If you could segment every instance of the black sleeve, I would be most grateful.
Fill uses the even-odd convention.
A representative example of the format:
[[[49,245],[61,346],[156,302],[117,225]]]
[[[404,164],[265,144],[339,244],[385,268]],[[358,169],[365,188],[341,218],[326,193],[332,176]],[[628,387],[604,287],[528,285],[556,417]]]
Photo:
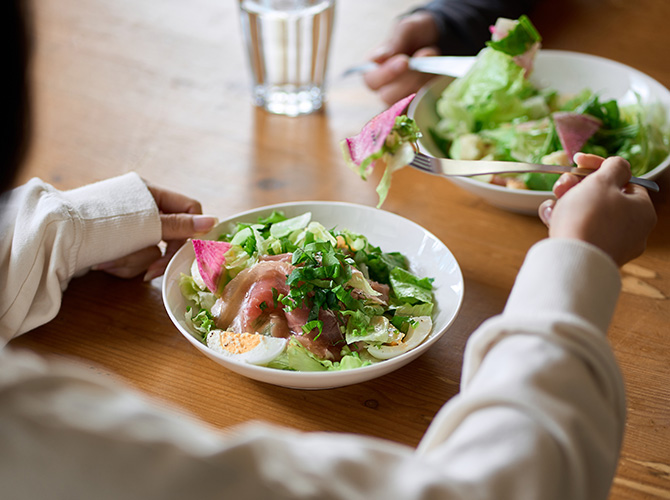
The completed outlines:
[[[515,19],[524,14],[528,15],[533,7],[540,0],[433,0],[427,4],[412,11],[426,11],[433,15],[440,32],[440,37],[438,45],[442,53],[446,55],[474,55],[485,46],[485,42],[491,39],[489,28],[500,17]]]

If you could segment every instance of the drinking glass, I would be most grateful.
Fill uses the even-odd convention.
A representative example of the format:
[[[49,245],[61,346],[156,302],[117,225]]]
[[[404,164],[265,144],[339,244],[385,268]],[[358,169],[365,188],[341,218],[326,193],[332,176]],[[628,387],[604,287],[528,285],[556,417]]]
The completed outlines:
[[[294,116],[311,113],[321,108],[325,98],[325,80],[334,16],[334,0],[240,0],[240,12],[242,28],[253,82],[252,89],[254,103],[272,113]]]

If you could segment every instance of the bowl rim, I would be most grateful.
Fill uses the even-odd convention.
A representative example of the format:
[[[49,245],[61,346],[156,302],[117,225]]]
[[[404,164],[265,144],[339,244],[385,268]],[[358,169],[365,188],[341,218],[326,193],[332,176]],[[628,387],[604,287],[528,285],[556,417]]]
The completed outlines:
[[[193,333],[184,328],[172,309],[168,300],[169,288],[174,280],[169,279],[175,272],[172,268],[177,266],[183,254],[193,252],[190,240],[180,247],[167,265],[161,288],[163,304],[175,328],[194,346],[205,355],[216,360],[222,366],[250,378],[269,383],[266,379],[273,375],[286,379],[287,383],[274,383],[282,386],[300,389],[318,389],[336,387],[364,382],[398,369],[417,358],[444,336],[458,316],[464,300],[464,280],[462,270],[451,250],[429,230],[407,218],[392,212],[350,202],[313,200],[286,202],[263,206],[237,213],[225,218],[202,238],[207,239],[220,234],[220,227],[244,218],[287,207],[295,208],[315,206],[332,207],[344,207],[373,212],[383,212],[394,218],[401,219],[423,232],[423,234],[441,245],[453,262],[453,271],[461,288],[455,303],[449,306],[454,310],[445,325],[438,331],[433,330],[428,337],[417,347],[394,358],[370,365],[349,370],[327,371],[297,371],[283,370],[246,363],[226,357],[209,348],[195,337]],[[254,373],[267,376],[258,378],[248,375]],[[316,383],[307,383],[306,379],[317,381]]]

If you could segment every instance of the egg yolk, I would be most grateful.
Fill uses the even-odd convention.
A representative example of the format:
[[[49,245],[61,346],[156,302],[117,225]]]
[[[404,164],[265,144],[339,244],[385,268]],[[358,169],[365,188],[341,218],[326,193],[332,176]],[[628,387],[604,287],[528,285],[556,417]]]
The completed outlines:
[[[261,339],[260,335],[247,333],[238,333],[225,331],[220,333],[219,340],[221,347],[232,354],[242,354],[250,351],[257,347],[261,343]]]

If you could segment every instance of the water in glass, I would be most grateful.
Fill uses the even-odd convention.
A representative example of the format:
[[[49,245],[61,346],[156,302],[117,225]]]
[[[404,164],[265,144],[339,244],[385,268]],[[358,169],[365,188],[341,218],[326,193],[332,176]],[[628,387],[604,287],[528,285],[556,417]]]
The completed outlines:
[[[325,95],[325,79],[334,15],[334,0],[240,0],[242,30],[247,48],[253,81],[253,95],[255,103],[271,112],[293,116],[314,112],[322,107]]]

